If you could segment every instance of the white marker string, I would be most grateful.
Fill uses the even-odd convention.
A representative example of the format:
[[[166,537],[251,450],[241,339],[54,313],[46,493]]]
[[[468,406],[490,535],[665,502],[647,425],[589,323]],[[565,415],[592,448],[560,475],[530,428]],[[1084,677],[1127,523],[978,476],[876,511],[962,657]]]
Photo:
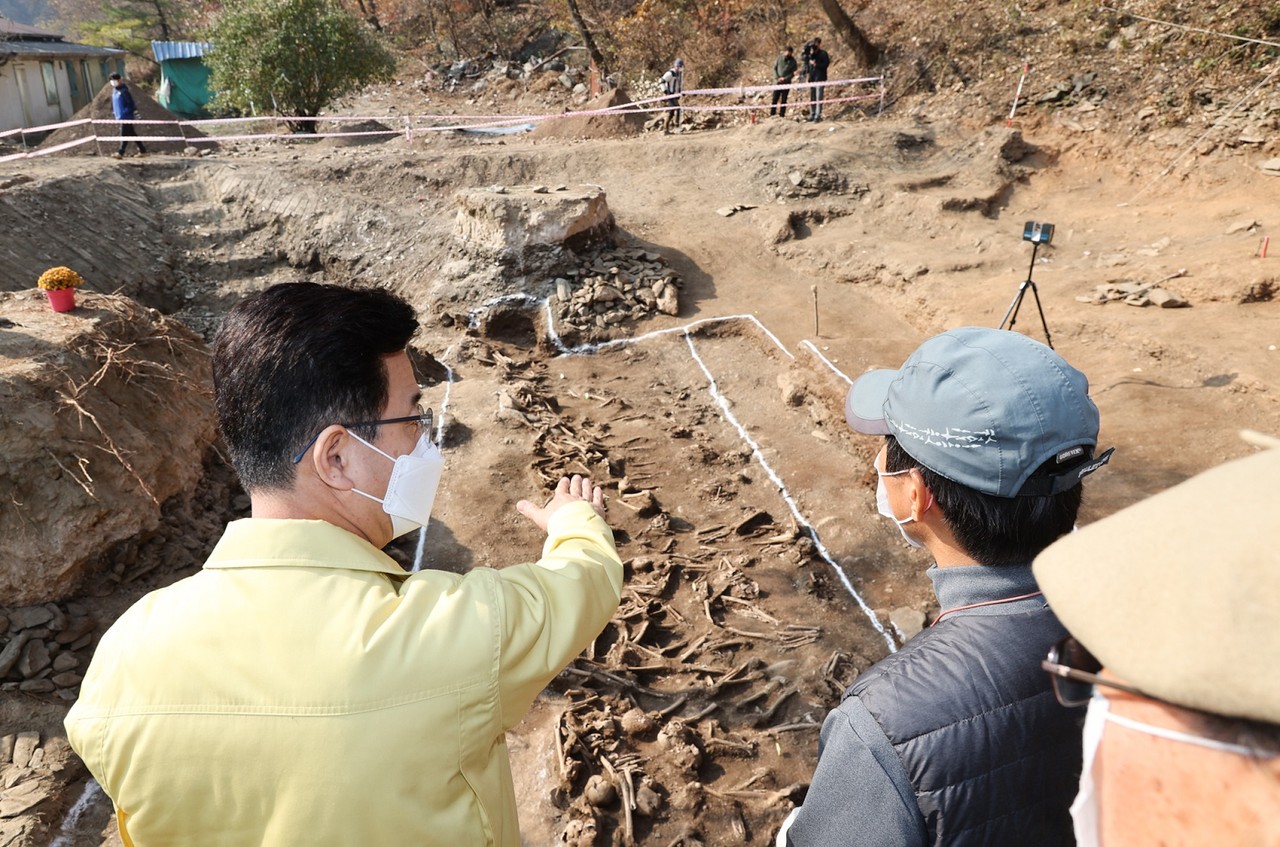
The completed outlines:
[[[435,439],[437,444],[441,442],[449,406],[450,395],[455,379],[454,370],[444,361],[454,352],[456,345],[451,345],[438,361],[446,370],[447,378],[445,392],[440,408],[436,429]],[[415,556],[411,572],[421,572],[428,526],[424,525],[419,530]]]
[[[70,847],[74,843],[75,831],[81,819],[90,806],[100,798],[105,799],[105,793],[95,779],[90,778],[86,783],[80,796],[72,806],[60,826],[58,835],[49,847]]]
[[[523,292],[519,292],[495,297],[467,311],[468,327],[473,329],[478,326],[480,317],[483,313],[490,310],[495,306],[511,302],[539,303],[539,298]]]
[[[806,339],[801,342],[802,346],[806,347],[810,350],[833,372],[851,386],[853,385],[853,380],[839,369],[821,353],[813,343]]]
[[[565,345],[555,327],[555,319],[551,307],[551,296],[541,301],[545,312],[546,330],[550,343],[564,356],[590,355],[607,349],[619,348],[675,333],[683,333],[693,358],[710,383],[710,391],[726,418],[737,430],[742,438],[752,449],[753,455],[776,486],[795,519],[810,537],[820,555],[836,572],[842,584],[886,642],[891,653],[896,651],[894,640],[855,589],[842,567],[836,562],[822,542],[817,531],[802,515],[798,506],[781,480],[768,463],[759,447],[729,410],[726,399],[721,395],[713,376],[694,348],[691,331],[702,326],[733,321],[749,321],[757,327],[790,359],[796,358],[754,315],[744,314],[701,319],[679,327],[653,331],[639,336],[581,345],[571,348]],[[470,326],[477,325],[480,313],[497,304],[511,301],[538,302],[530,295],[519,293],[496,298],[468,312]],[[845,376],[827,362],[830,367],[847,380]]]
[[[876,630],[884,638],[890,653],[897,652],[894,640],[856,590],[843,569],[830,554],[815,529],[803,516],[797,504],[782,481],[766,460],[759,446],[732,413],[726,399],[720,392],[714,377],[697,352],[691,336],[687,331],[684,336],[692,357],[702,370],[708,381],[710,394],[720,408],[723,416],[738,432],[740,436],[752,449],[752,454],[777,488],[782,498],[790,509],[794,518],[812,540],[821,557],[834,569],[845,588],[853,598]]]
[[[794,354],[770,331],[753,315],[743,314],[705,318],[681,326],[652,331],[643,335],[600,342],[584,344],[571,348],[566,346],[556,330],[554,318],[550,305],[550,297],[544,303],[549,338],[560,353],[566,356],[589,355],[609,349],[618,348],[672,334],[684,334],[701,326],[736,321],[750,321],[789,358],[794,359]]]

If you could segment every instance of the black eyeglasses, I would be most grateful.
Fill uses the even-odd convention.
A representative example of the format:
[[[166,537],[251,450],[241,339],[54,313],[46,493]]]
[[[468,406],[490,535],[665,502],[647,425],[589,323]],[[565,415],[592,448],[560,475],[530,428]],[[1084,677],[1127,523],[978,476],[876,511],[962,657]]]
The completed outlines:
[[[416,422],[419,436],[425,434],[434,441],[432,433],[433,425],[433,411],[429,408],[420,414],[396,418],[344,423],[337,424],[346,428],[366,427],[393,424]],[[292,463],[296,464],[300,462],[307,452],[314,444],[321,433],[318,433],[309,440],[299,453],[292,458]]]
[[[1072,636],[1066,636],[1052,647],[1046,659],[1041,662],[1042,668],[1051,674],[1053,690],[1058,701],[1065,707],[1079,707],[1087,704],[1092,696],[1094,685],[1108,687],[1153,700],[1160,700],[1136,688],[1096,675],[1102,668],[1102,663]]]

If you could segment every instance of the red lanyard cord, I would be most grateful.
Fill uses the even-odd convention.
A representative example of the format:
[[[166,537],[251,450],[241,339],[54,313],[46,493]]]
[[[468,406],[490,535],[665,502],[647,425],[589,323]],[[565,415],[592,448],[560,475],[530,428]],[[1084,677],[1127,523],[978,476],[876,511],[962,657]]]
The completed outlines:
[[[941,612],[930,625],[931,627],[936,625],[943,617],[952,613],[980,607],[1003,604],[1031,598],[1037,596],[1042,595],[1043,591],[1037,591],[1022,595],[994,600],[975,603],[952,608]]]

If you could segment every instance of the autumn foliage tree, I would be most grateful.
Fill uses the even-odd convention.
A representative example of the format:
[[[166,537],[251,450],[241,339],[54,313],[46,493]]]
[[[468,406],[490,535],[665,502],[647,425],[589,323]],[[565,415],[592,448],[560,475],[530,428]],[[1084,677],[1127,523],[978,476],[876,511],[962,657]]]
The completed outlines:
[[[291,121],[287,118],[316,116],[335,100],[375,82],[390,80],[396,60],[369,25],[341,7],[336,0],[229,0],[211,25],[208,36],[214,50],[205,58],[210,68],[215,108],[233,109],[255,114],[281,115],[295,133],[314,131],[315,121]]]

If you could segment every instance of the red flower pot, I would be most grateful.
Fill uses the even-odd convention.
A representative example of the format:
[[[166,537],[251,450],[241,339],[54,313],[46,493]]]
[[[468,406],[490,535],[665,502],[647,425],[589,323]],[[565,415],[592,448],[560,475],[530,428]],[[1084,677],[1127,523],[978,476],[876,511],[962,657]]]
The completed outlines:
[[[76,308],[75,297],[75,288],[66,288],[68,289],[48,290],[46,292],[52,310],[56,312],[68,312]]]

